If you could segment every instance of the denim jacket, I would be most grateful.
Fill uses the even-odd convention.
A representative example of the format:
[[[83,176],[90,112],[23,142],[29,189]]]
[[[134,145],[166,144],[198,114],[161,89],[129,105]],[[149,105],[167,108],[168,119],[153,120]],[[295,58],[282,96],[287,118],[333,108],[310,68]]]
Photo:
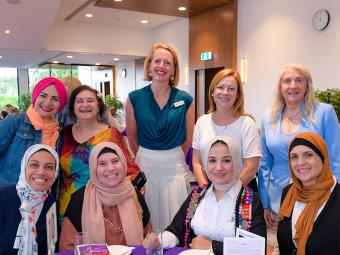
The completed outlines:
[[[16,184],[18,180],[20,174],[21,164],[21,160],[26,150],[31,146],[35,144],[41,143],[42,139],[42,130],[35,130],[34,126],[31,123],[26,113],[18,113],[9,115],[4,119],[0,121],[0,185],[5,185]],[[61,140],[59,136],[57,143],[57,151],[60,151],[62,138]]]

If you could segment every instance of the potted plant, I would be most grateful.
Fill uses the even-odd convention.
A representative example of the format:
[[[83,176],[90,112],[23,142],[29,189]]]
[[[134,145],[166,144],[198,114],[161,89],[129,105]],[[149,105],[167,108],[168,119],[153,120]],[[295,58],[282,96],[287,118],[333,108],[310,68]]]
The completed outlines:
[[[124,104],[120,101],[118,96],[114,95],[107,95],[105,98],[105,104],[107,108],[108,109],[109,109],[113,117],[116,113],[116,111],[120,110],[124,108]]]
[[[334,108],[338,118],[340,121],[340,89],[336,88],[330,88],[332,89],[321,90],[317,90],[315,94],[316,94],[316,98],[321,102],[327,103],[332,105]]]

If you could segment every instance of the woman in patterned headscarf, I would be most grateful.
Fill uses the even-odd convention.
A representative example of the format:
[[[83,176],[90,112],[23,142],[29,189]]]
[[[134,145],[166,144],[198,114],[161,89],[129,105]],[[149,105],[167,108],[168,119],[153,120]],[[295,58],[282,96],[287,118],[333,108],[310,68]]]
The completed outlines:
[[[295,254],[300,255],[308,255],[312,254],[325,255],[333,255],[340,254],[340,243],[338,239],[340,235],[340,216],[339,212],[340,204],[340,186],[337,182],[330,168],[330,162],[326,143],[318,134],[310,132],[304,132],[294,137],[289,146],[289,160],[292,183],[283,190],[282,199],[282,204],[279,213],[280,219],[278,227],[278,242],[281,255]]]
[[[32,255],[43,254],[47,254],[46,219],[46,214],[49,209],[56,199],[55,195],[50,193],[50,189],[57,177],[59,172],[59,159],[56,151],[47,145],[37,144],[30,147],[25,153],[21,163],[21,171],[18,184],[4,187],[0,187],[0,247],[0,254],[14,254],[17,252],[24,255],[28,254]]]

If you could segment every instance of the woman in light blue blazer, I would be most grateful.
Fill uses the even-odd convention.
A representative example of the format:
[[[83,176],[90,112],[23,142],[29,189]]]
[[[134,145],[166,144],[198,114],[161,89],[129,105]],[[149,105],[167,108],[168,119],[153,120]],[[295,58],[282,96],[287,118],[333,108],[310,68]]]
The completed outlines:
[[[265,217],[268,229],[268,233],[275,232],[275,226],[277,226],[277,215],[279,210],[281,195],[283,188],[291,182],[288,161],[288,147],[292,138],[299,133],[308,131],[317,133],[323,137],[327,144],[328,150],[330,153],[331,169],[338,180],[340,179],[340,124],[334,109],[331,105],[319,102],[315,98],[311,75],[305,66],[298,64],[287,64],[283,68],[279,76],[276,99],[271,110],[265,113],[262,119],[261,128],[261,140],[263,157],[260,163],[258,181],[259,195],[263,204]],[[268,237],[268,244],[274,247],[276,246],[276,238],[272,241]]]

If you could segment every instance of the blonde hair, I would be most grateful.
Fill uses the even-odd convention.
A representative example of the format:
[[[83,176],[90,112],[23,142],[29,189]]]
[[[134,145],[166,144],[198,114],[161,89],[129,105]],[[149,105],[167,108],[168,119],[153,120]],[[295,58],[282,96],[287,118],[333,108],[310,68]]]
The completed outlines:
[[[212,96],[215,89],[221,80],[226,77],[233,77],[235,80],[237,84],[237,94],[233,107],[233,115],[235,116],[239,116],[244,115],[244,96],[243,87],[239,73],[235,70],[231,69],[224,69],[220,71],[213,77],[209,89],[209,108],[208,113],[212,113],[212,112],[216,111],[216,105]]]
[[[278,81],[277,86],[276,97],[272,107],[271,118],[272,125],[275,126],[279,115],[279,113],[282,109],[285,103],[285,101],[281,93],[281,83],[283,78],[285,74],[288,70],[292,70],[297,71],[301,75],[302,75],[307,82],[307,86],[305,96],[304,95],[305,108],[304,112],[308,119],[310,119],[313,123],[312,114],[312,110],[313,106],[317,101],[315,95],[313,86],[312,77],[306,66],[300,64],[294,63],[290,63],[282,67],[280,72]]]
[[[170,85],[175,87],[178,85],[179,79],[179,63],[177,54],[173,47],[167,44],[163,43],[155,43],[151,48],[148,56],[145,60],[144,65],[144,80],[147,81],[151,81],[152,79],[149,72],[150,72],[150,66],[154,56],[155,50],[159,49],[163,49],[169,51],[173,57],[174,70],[173,77],[170,78],[169,83]]]
[[[62,81],[65,86],[66,87],[68,96],[72,93],[73,90],[82,85],[79,79],[76,78],[72,76],[67,76],[63,78]]]

